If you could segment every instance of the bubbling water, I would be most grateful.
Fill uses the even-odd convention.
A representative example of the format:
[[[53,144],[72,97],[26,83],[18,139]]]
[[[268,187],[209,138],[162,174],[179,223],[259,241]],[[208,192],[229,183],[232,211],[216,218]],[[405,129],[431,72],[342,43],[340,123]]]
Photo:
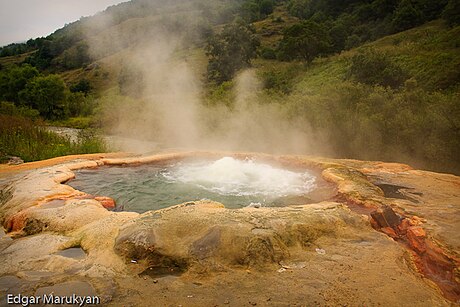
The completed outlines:
[[[311,191],[316,187],[315,182],[315,177],[307,172],[297,172],[273,167],[267,164],[257,163],[252,160],[239,160],[229,157],[225,157],[213,162],[179,163],[163,173],[164,178],[172,182],[177,182],[194,185],[205,190],[223,195],[246,196],[261,196],[270,198],[274,198],[292,195],[300,195],[305,194]]]
[[[304,169],[300,170],[291,170],[276,167],[250,159],[240,160],[229,157],[225,157],[218,160],[186,160],[173,164],[147,164],[135,166],[104,166],[97,169],[83,169],[75,172],[76,178],[66,183],[76,189],[94,195],[100,195],[112,197],[117,203],[117,210],[135,211],[141,213],[151,210],[155,210],[186,202],[206,199],[222,203],[225,207],[235,209],[244,207],[279,206],[306,204],[322,200],[330,196],[324,192],[324,182]]]

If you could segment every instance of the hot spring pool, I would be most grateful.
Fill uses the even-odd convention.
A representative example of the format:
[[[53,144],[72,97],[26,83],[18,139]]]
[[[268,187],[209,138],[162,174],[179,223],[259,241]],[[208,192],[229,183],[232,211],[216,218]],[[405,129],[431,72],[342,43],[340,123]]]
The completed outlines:
[[[280,168],[252,160],[239,160],[229,157],[225,157],[218,160],[184,161],[161,165],[153,164],[148,164],[136,166],[105,166],[94,169],[85,169],[76,171],[76,178],[66,183],[78,190],[94,195],[100,195],[112,197],[117,203],[117,210],[132,211],[142,213],[146,211],[159,209],[186,202],[207,199],[222,203],[228,208],[241,208],[247,206],[280,206],[310,203],[325,199],[324,192],[319,192],[318,185],[322,185],[319,180],[311,171],[305,170]]]

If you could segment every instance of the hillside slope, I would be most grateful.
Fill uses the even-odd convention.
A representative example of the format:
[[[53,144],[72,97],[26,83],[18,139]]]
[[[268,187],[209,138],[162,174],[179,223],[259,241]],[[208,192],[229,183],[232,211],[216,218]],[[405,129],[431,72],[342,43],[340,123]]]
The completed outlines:
[[[41,69],[44,74],[58,73],[70,88],[84,80],[91,87],[81,104],[91,106],[91,113],[77,115],[110,133],[120,133],[126,136],[158,141],[158,134],[142,132],[162,130],[154,124],[163,120],[168,132],[163,131],[161,142],[167,142],[167,133],[181,134],[168,128],[176,120],[167,116],[177,115],[176,108],[197,112],[196,117],[181,119],[191,124],[202,121],[205,139],[229,140],[228,135],[232,133],[232,149],[307,153],[341,157],[405,162],[427,169],[460,174],[460,108],[458,103],[460,90],[460,28],[447,19],[435,19],[445,15],[447,0],[431,6],[425,0],[415,1],[414,8],[421,14],[407,17],[411,24],[401,24],[400,14],[407,8],[388,1],[388,10],[381,10],[382,1],[355,1],[351,4],[335,6],[333,0],[317,0],[309,2],[315,4],[314,8],[299,1],[274,1],[268,11],[257,0],[225,1],[176,0],[165,3],[158,1],[135,0],[111,8],[100,14],[69,25],[48,37],[28,42],[29,53],[0,57],[0,66],[7,69],[25,61]],[[209,81],[208,43],[235,20],[250,22],[260,43],[257,59],[252,59],[249,73],[240,71],[233,79],[221,83]],[[288,34],[306,30],[302,39],[313,44],[318,37],[308,32],[312,27],[328,36],[323,49],[315,51],[315,60],[301,59],[294,51],[287,62],[279,45],[288,43]],[[199,101],[189,110],[186,105],[175,106],[176,100]],[[297,136],[285,141],[285,134]],[[165,106],[157,106],[159,100],[164,100]],[[234,139],[245,139],[244,144]],[[170,141],[172,146],[183,146]]]

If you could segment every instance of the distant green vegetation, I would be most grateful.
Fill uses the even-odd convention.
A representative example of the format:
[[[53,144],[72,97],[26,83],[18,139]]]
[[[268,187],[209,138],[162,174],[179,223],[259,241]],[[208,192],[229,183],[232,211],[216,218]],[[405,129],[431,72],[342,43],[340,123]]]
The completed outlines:
[[[323,135],[327,144],[331,145],[339,157],[404,162],[417,166],[449,172],[460,173],[460,166],[458,155],[460,148],[460,93],[449,94],[437,92],[430,93],[418,87],[415,81],[409,79],[401,90],[394,90],[388,87],[374,86],[347,81],[326,85],[309,92],[306,88],[297,90],[285,104],[293,116],[301,116],[308,122],[317,135]]]
[[[236,22],[225,26],[222,32],[211,36],[206,47],[206,52],[209,57],[209,61],[207,71],[207,76],[210,81],[214,81],[218,83],[231,80],[237,71],[250,66],[251,59],[255,58],[257,54],[257,49],[260,44],[253,27],[243,22]]]
[[[250,67],[255,69],[263,85],[257,95],[264,104],[276,104],[288,120],[304,123],[304,128],[317,135],[340,157],[406,162],[433,170],[460,173],[460,110],[460,5],[458,0],[353,0],[349,1],[329,0],[187,0],[134,0],[111,7],[102,13],[70,24],[47,37],[0,48],[0,101],[9,101],[1,104],[0,113],[15,117],[43,118],[49,123],[79,127],[116,125],[120,116],[130,117],[132,108],[142,109],[147,85],[141,69],[123,59],[137,46],[141,46],[156,36],[152,29],[162,29],[182,41],[180,54],[203,81],[204,104],[231,106],[235,99],[235,77],[240,71]],[[86,32],[106,46],[90,56]],[[128,39],[113,43],[112,38],[114,34]],[[120,105],[125,112],[119,114],[112,109]]]
[[[277,2],[273,0],[248,0],[244,1],[241,7],[241,14],[244,19],[250,22],[260,20],[265,18],[272,13]]]
[[[253,22],[271,18],[274,13],[286,10],[290,16],[298,18],[295,24],[288,24],[281,33],[273,32],[269,35],[282,35],[282,40],[275,43],[277,47],[273,49],[265,46],[259,52],[265,58],[287,60],[303,59],[309,61],[313,58],[350,49],[385,36],[412,28],[438,18],[444,18],[451,27],[459,24],[460,12],[458,1],[454,0],[433,1],[429,0],[354,0],[350,1],[330,0],[243,0],[229,1],[221,0],[205,1],[199,0],[177,1],[157,1],[133,0],[109,8],[100,14],[74,22],[46,37],[32,39],[23,44],[13,44],[0,48],[0,57],[11,56],[33,51],[25,61],[41,70],[55,72],[84,67],[93,61],[145,40],[145,35],[150,35],[152,30],[158,27],[163,28],[182,37],[185,43],[202,47],[204,42],[211,39],[214,27],[230,23],[237,18],[249,22]],[[93,36],[113,27],[118,27],[128,20],[146,18],[145,24],[139,23],[139,27],[126,44],[109,47],[101,53],[90,55],[88,42],[85,33],[89,31]],[[277,23],[283,23],[283,19],[278,15],[272,20]],[[160,16],[153,24],[147,17]]]
[[[329,53],[332,45],[328,32],[324,25],[311,21],[306,21],[296,24],[286,29],[285,29],[283,38],[280,42],[278,48],[278,58],[282,60],[292,60],[299,59],[308,62],[312,61],[315,58],[320,55]]]
[[[275,102],[282,103],[292,118],[301,117],[316,134],[323,137],[325,143],[331,146],[338,157],[405,162],[415,166],[451,173],[460,173],[460,159],[458,155],[460,148],[460,46],[459,35],[460,27],[449,28],[440,20],[408,31],[385,37],[377,41],[335,56],[315,60],[309,64],[300,62],[282,63],[275,61],[255,61],[267,92]]]
[[[66,155],[75,154],[98,153],[108,151],[104,142],[94,131],[86,130],[82,130],[76,143],[67,138],[56,134],[47,130],[43,124],[24,117],[0,114],[0,160],[2,160],[7,156],[17,156],[21,158],[26,162],[46,159]]]
[[[7,69],[0,70],[0,101],[8,101],[14,103],[16,107],[35,109],[42,118],[52,120],[60,120],[68,118],[70,116],[89,116],[93,111],[92,99],[88,94],[90,90],[90,86],[88,82],[83,80],[72,86],[70,91],[61,77],[55,74],[43,75],[34,67],[28,64],[24,64],[20,66],[13,66]]]
[[[388,54],[380,52],[374,49],[365,49],[352,56],[349,70],[348,77],[358,82],[370,85],[380,85],[386,87],[397,88],[403,85],[404,82],[407,78],[407,74],[399,65],[394,62]]]

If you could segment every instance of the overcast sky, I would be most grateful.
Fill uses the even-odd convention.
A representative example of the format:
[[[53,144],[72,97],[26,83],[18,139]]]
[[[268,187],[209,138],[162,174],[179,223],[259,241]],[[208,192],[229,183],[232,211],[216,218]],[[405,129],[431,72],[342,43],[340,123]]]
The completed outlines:
[[[68,23],[78,20],[80,17],[92,15],[103,10],[108,6],[122,2],[126,2],[128,0],[0,0],[0,46],[6,45],[10,43],[25,41],[29,39],[48,35]]]

